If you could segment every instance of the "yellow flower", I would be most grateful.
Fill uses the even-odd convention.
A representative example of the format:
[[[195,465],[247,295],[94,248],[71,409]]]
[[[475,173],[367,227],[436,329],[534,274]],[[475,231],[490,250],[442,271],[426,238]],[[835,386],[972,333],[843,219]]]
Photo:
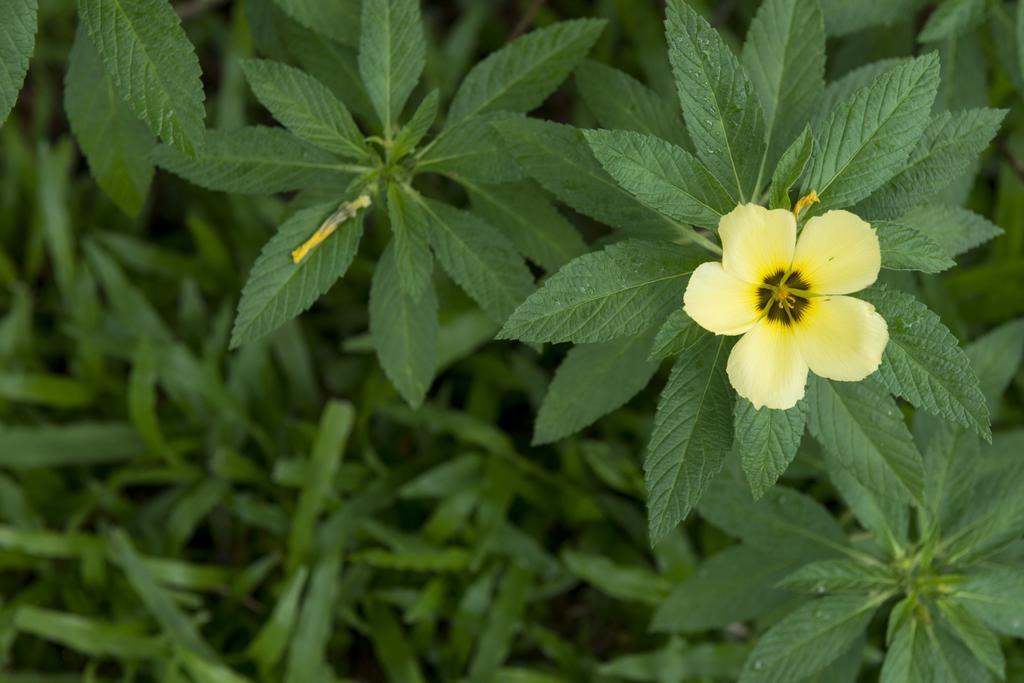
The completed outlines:
[[[878,369],[888,338],[887,324],[869,303],[847,296],[872,284],[878,276],[881,259],[878,239],[872,226],[850,212],[834,210],[808,220],[797,242],[797,222],[792,212],[745,204],[722,217],[719,228],[723,249],[723,261],[703,263],[692,273],[684,298],[684,311],[703,328],[720,335],[743,335],[733,348],[726,369],[735,390],[758,408],[789,409],[803,397],[808,371],[832,380],[859,381]]]

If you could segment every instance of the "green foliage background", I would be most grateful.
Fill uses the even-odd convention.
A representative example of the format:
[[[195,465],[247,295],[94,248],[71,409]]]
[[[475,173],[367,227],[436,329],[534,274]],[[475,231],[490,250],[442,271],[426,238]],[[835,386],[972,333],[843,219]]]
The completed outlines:
[[[958,359],[931,308],[965,348],[992,418],[992,442],[965,389],[906,388],[909,359],[893,358],[891,374],[857,386],[812,382],[801,410],[774,416],[737,413],[737,450],[759,455],[751,465],[733,456],[684,523],[649,524],[643,462],[649,438],[685,401],[706,345],[683,319],[671,285],[641,302],[622,299],[602,330],[541,326],[522,303],[539,279],[550,284],[530,299],[544,313],[599,271],[614,290],[638,260],[679,281],[693,253],[651,244],[678,220],[711,228],[736,199],[713,192],[688,205],[613,165],[631,157],[679,160],[647,139],[578,132],[547,121],[655,135],[700,155],[721,140],[682,126],[659,1],[425,1],[423,41],[401,16],[410,3],[379,0],[369,30],[359,31],[358,3],[287,0],[41,3],[0,0],[0,116],[14,108],[0,131],[0,680],[9,681],[567,682],[1024,680],[1024,402],[1024,144],[1019,7],[1000,0],[822,1],[827,50],[825,101],[833,105],[904,57],[936,53],[941,66],[928,137],[942,173],[905,175],[857,206],[905,231],[886,246],[886,288],[870,293],[908,358],[934,341]],[[282,265],[374,157],[362,134],[380,122],[420,164],[415,190],[402,153],[387,169],[399,186],[312,255],[299,288]],[[819,115],[795,77],[781,118],[765,109],[769,166],[736,171],[767,182],[776,163],[785,188],[797,182],[807,158],[794,119]],[[691,2],[754,75],[757,59],[741,51],[759,1]],[[519,59],[553,55],[511,96],[490,90]],[[876,490],[846,472],[897,461],[909,451],[924,469],[881,476]],[[524,52],[461,84],[472,66],[525,33]],[[942,200],[903,216],[907,197],[931,182]],[[602,170],[614,175],[596,195],[573,174]],[[669,316],[664,327],[619,337],[647,314]],[[16,93],[26,45],[33,56],[24,87]],[[753,75],[753,90],[728,93],[741,99],[772,85]],[[463,132],[441,139],[437,116]],[[808,170],[813,180],[827,177],[827,160]],[[610,226],[644,239],[616,242]],[[467,205],[494,226],[479,229]],[[680,352],[694,364],[659,362]],[[710,406],[728,423],[732,406]]]

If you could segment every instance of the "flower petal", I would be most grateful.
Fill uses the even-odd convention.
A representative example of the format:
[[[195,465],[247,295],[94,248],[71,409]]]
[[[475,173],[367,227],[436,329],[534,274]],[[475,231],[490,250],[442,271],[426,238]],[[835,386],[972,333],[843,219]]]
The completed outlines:
[[[760,284],[768,276],[779,270],[787,270],[793,258],[796,235],[796,222],[792,213],[784,210],[770,210],[755,204],[740,205],[720,219],[719,230],[723,248],[723,267],[730,273],[743,280]]]
[[[800,274],[813,292],[824,294],[846,294],[858,291],[872,284],[877,278],[881,264],[880,245],[874,229],[866,222],[849,211],[833,210],[809,220],[802,232],[797,246],[792,268]]]
[[[763,406],[774,409],[790,409],[804,396],[808,367],[797,346],[791,327],[764,319],[737,341],[730,355],[727,366],[727,373],[731,383],[738,393],[759,409]]]
[[[815,374],[829,379],[847,381],[859,381],[873,373],[881,363],[882,355],[889,338],[886,323],[871,304],[855,298],[844,296],[812,297],[799,322],[792,328],[805,362]]]
[[[700,265],[691,275],[684,296],[684,311],[702,327],[716,334],[729,335],[741,334],[751,328],[761,315],[757,305],[757,287],[751,283],[745,282],[726,272],[720,262],[707,262]]]

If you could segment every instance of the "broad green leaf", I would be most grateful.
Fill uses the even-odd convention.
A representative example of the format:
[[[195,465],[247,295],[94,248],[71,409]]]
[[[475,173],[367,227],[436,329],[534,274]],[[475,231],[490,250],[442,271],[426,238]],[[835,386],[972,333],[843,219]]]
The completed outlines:
[[[688,316],[681,308],[677,308],[668,317],[658,331],[652,343],[649,358],[653,360],[660,360],[683,353],[703,338],[707,333]]]
[[[763,635],[750,655],[739,679],[740,683],[770,682],[787,683],[797,681],[822,669],[844,653],[867,626],[877,608],[886,596],[836,595],[812,601],[793,611]]]
[[[141,634],[134,628],[83,617],[75,614],[36,607],[31,605],[19,606],[14,615],[14,626],[19,632],[26,633],[60,644],[81,654],[96,657],[109,657],[127,660],[146,659],[158,659],[166,655],[166,645],[161,639]]]
[[[936,683],[936,677],[932,670],[933,664],[930,642],[925,628],[914,616],[907,616],[893,633],[880,674],[880,683]],[[894,622],[890,616],[890,631]],[[893,610],[894,615],[899,607]]]
[[[519,119],[518,115],[497,113],[475,118],[450,128],[422,151],[416,166],[416,172],[431,172],[445,175],[463,184],[480,182],[487,183],[501,183],[522,179],[522,171],[504,148],[500,137],[494,129],[491,123],[512,118]]]
[[[573,260],[548,279],[515,310],[505,323],[498,337],[533,342],[564,342],[587,343],[607,341],[640,332],[660,322],[675,308],[680,307],[685,278],[704,258],[694,249],[668,243],[640,240],[627,240]]]
[[[571,349],[559,367],[538,410],[533,439],[534,444],[551,443],[576,432],[625,404],[646,386],[657,370],[658,364],[647,359],[652,336],[648,333],[628,337],[598,344],[577,345]]]
[[[734,421],[736,445],[744,472],[755,500],[761,498],[778,480],[795,456],[803,434],[806,421],[806,408],[801,404],[791,410],[756,409],[746,399],[738,399],[735,406]]]
[[[643,204],[620,186],[601,166],[593,154],[581,131],[570,126],[541,120],[524,118],[497,122],[493,124],[505,141],[507,153],[512,155],[525,172],[536,180],[547,190],[577,211],[609,225],[628,231],[632,234],[676,240],[682,233],[674,222]]]
[[[415,408],[420,405],[433,378],[437,364],[438,308],[437,299],[433,287],[426,287],[418,298],[410,297],[401,286],[393,246],[386,249],[377,263],[372,282],[369,301],[370,331],[381,367],[406,401]]]
[[[410,119],[399,131],[393,144],[392,151],[394,158],[401,158],[417,147],[437,119],[439,104],[439,91],[435,89],[426,95],[420,103]]]
[[[355,159],[366,159],[368,154],[363,137],[347,109],[329,89],[313,77],[296,68],[268,60],[246,59],[241,62],[243,72],[253,91],[262,104],[287,128],[298,137],[339,156]]]
[[[898,219],[898,223],[923,234],[938,244],[947,255],[955,257],[1003,234],[1003,230],[987,219],[967,209],[948,205],[934,204],[913,209]]]
[[[849,546],[846,535],[828,511],[814,499],[795,490],[777,486],[768,490],[760,500],[754,501],[747,484],[732,467],[711,482],[698,506],[700,514],[711,523],[748,544],[769,552],[778,552],[791,559],[825,557],[841,553]]]
[[[362,10],[359,52],[359,70],[374,108],[389,138],[406,101],[419,80],[425,64],[426,46],[419,0],[378,0],[362,3]]]
[[[570,572],[611,597],[620,600],[658,606],[664,602],[672,587],[672,583],[646,567],[620,565],[601,555],[573,551],[569,550],[562,553],[562,558]]]
[[[587,251],[586,245],[576,229],[545,196],[543,192],[533,181],[525,180],[513,183],[493,184],[462,181],[468,191],[474,211],[503,233],[521,254],[551,272],[558,270],[563,265]]]
[[[854,69],[833,81],[829,83],[826,87],[813,120],[813,127],[816,133],[821,132],[821,125],[825,118],[833,112],[839,104],[843,102],[856,91],[868,85],[877,77],[894,66],[909,63],[910,58],[891,58],[875,61]]]
[[[770,208],[791,209],[791,201],[789,195],[790,189],[795,186],[803,175],[810,159],[814,148],[814,138],[808,126],[803,132],[782,155],[773,173],[770,190]]]
[[[158,584],[156,578],[136,551],[126,533],[120,529],[113,529],[106,537],[107,554],[112,562],[122,570],[139,599],[171,639],[184,648],[204,657],[213,657],[213,651],[204,640],[193,622],[179,607],[168,590]]]
[[[30,58],[34,50],[37,27],[38,0],[5,0],[0,6],[0,126],[2,126],[15,103],[27,72]]]
[[[933,202],[943,190],[967,171],[993,138],[1007,112],[999,109],[971,109],[955,112],[943,112],[933,116],[902,169],[852,211],[866,218],[889,218],[901,215],[913,206]]]
[[[432,286],[433,266],[433,258],[428,240],[428,217],[415,201],[395,183],[390,183],[387,190],[388,214],[391,224],[395,257],[400,284],[411,298],[417,298],[426,287]]]
[[[322,414],[316,439],[309,460],[309,466],[306,473],[306,480],[291,518],[292,523],[288,539],[288,567],[293,571],[309,559],[312,552],[314,529],[328,502],[353,424],[354,410],[348,402],[329,401]]]
[[[956,600],[940,598],[935,601],[943,618],[949,629],[985,667],[1001,679],[1005,679],[1006,664],[999,641],[993,632],[975,617]]]
[[[693,148],[677,105],[652,90],[628,74],[598,62],[586,61],[575,71],[575,82],[585,103],[604,128],[616,130],[628,130],[656,136],[689,151]]]
[[[939,81],[939,61],[934,53],[894,66],[875,78],[870,84],[854,92],[836,107],[821,126],[804,189],[815,189],[822,200],[817,211],[847,207],[868,196],[901,170],[928,123],[928,117]]]
[[[893,289],[878,287],[863,292],[862,296],[876,307],[888,324],[889,338],[877,376],[892,393],[929,412],[973,430],[986,439],[990,439],[989,413],[976,376],[967,357],[957,340],[936,315],[910,295]]]
[[[204,97],[199,60],[171,4],[163,0],[78,0],[79,16],[121,97],[158,137],[175,147],[188,157],[193,157],[203,150],[205,131]]]
[[[226,131],[211,131],[207,134],[205,146],[198,158],[190,159],[173,147],[161,146],[154,151],[152,158],[161,167],[195,184],[210,190],[246,194],[271,194],[315,187],[345,188],[348,177],[342,171],[342,166],[334,156],[301,140],[283,129],[255,126]]]
[[[116,422],[75,422],[70,423],[22,427],[6,426],[0,433],[0,467],[15,469],[51,468],[65,466],[81,466],[132,460],[145,454],[146,447],[131,424]]]
[[[651,626],[652,630],[660,632],[692,632],[725,627],[729,624],[754,619],[779,607],[793,596],[776,588],[777,582],[793,569],[793,560],[776,553],[767,553],[760,549],[738,543],[704,560],[698,569],[677,586],[655,612]]]
[[[877,564],[868,564],[852,559],[829,559],[808,563],[779,582],[779,587],[790,591],[810,594],[841,593],[861,594],[882,591],[891,591],[899,588],[900,576],[888,568]]]
[[[358,44],[360,17],[360,0],[273,0],[286,14],[304,27],[342,44],[354,46]]]
[[[502,323],[534,290],[532,275],[522,258],[504,236],[480,218],[467,211],[456,209],[447,204],[417,196],[411,200],[417,202],[426,221],[428,238],[438,260],[452,279],[475,300],[495,322]]]
[[[966,350],[987,401],[990,413],[994,413],[998,408],[1001,397],[1018,371],[1024,358],[1024,319],[1018,319],[1004,324],[971,343]]]
[[[725,374],[725,364],[729,348],[725,338],[707,337],[678,360],[660,397],[644,467],[648,499],[649,538],[653,546],[686,517],[702,496],[708,484],[721,468],[725,456],[731,448],[733,439],[732,414],[734,396]]]
[[[454,124],[487,112],[507,111],[525,113],[540,105],[583,59],[603,30],[606,21],[592,18],[561,22],[532,32],[519,38],[475,65],[463,81],[452,102],[449,112],[449,123]]]
[[[742,55],[742,63],[762,103],[766,125],[767,147],[763,173],[774,167],[782,152],[790,146],[810,119],[824,90],[825,54],[825,27],[819,1],[815,0],[768,0],[761,4],[748,32]]]
[[[648,206],[682,222],[715,229],[722,215],[734,209],[737,202],[697,159],[688,152],[655,136],[628,131],[589,130],[584,133],[592,151],[603,167],[620,185]]]
[[[1015,638],[1024,638],[1024,576],[1024,570],[1018,566],[1012,567],[994,567],[970,574],[964,582],[956,586],[950,597],[956,600],[982,621],[1001,634]]]
[[[808,386],[809,430],[830,455],[870,490],[884,497],[907,502],[921,501],[923,493],[923,470],[922,461],[897,405],[888,394],[871,381],[856,383],[831,381],[813,376]]]
[[[377,657],[385,672],[390,683],[423,683],[424,679],[416,659],[412,644],[408,640],[390,609],[376,602],[371,602],[367,607],[369,631],[368,635],[373,644]]]
[[[267,242],[253,266],[241,296],[231,336],[232,347],[261,338],[306,310],[340,278],[345,274],[356,253],[362,233],[362,213],[341,222],[331,234],[297,264],[291,255],[326,222],[334,217],[336,206],[323,204],[299,210],[281,225],[274,236]]]
[[[148,156],[155,145],[155,141],[145,124],[140,121],[124,102],[107,75],[106,69],[81,26],[76,34],[68,62],[68,71],[65,79],[64,106],[73,133],[89,163],[90,172],[102,189],[122,211],[133,217],[141,211],[154,171],[153,165]]]
[[[844,36],[874,26],[889,26],[914,16],[916,10],[925,4],[925,0],[893,0],[889,2],[877,2],[877,0],[821,0],[827,31],[830,36]]]
[[[881,251],[882,267],[894,270],[906,270],[936,273],[946,270],[956,265],[946,250],[925,233],[899,222],[877,221],[872,223],[879,240]]]
[[[851,474],[846,468],[831,457],[825,457],[825,465],[830,479],[842,498],[864,528],[874,534],[876,543],[886,556],[899,559],[903,555],[907,540],[910,512],[908,506],[903,503],[877,495],[867,488]],[[926,480],[931,474],[926,460]]]
[[[987,0],[944,0],[930,16],[918,36],[918,40],[923,43],[928,43],[956,37],[981,25],[984,21],[988,5]]]
[[[736,57],[715,30],[684,0],[669,0],[667,10],[666,35],[669,45],[669,52],[684,117],[698,156],[721,183],[732,191],[743,201],[756,198],[758,177],[765,148],[765,132],[764,117],[757,93]]]
[[[256,661],[263,671],[269,671],[279,662],[287,647],[295,626],[302,594],[309,574],[308,568],[303,566],[297,569],[288,580],[281,592],[269,617],[250,644],[246,651],[249,657]]]

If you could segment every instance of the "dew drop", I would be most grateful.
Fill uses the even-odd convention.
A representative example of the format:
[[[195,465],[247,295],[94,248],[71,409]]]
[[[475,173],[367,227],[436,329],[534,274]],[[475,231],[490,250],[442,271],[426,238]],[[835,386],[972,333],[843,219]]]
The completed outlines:
[[[754,662],[753,668],[758,671],[759,671],[763,670],[765,666],[765,662],[762,660],[758,660]]]

